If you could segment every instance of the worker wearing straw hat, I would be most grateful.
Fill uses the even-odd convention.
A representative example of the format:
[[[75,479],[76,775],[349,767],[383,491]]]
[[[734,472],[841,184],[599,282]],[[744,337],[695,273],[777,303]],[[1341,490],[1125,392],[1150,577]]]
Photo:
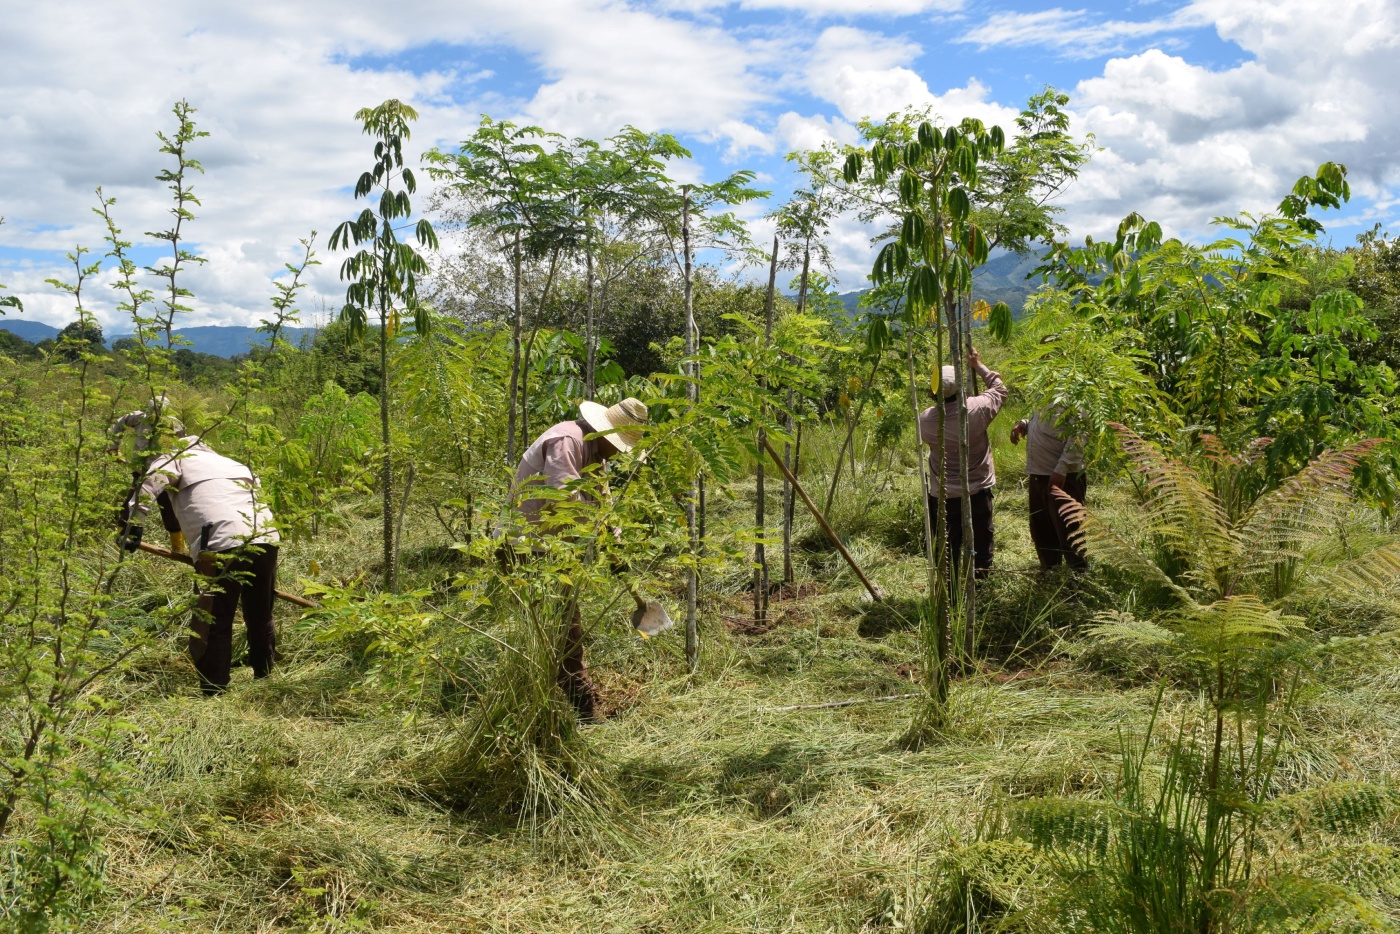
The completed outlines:
[[[545,486],[561,490],[580,480],[588,470],[601,467],[608,458],[631,450],[640,439],[648,417],[647,407],[637,399],[628,397],[610,408],[589,400],[580,404],[578,419],[557,423],[542,433],[526,450],[517,469],[511,491],[511,500],[525,520],[538,527],[548,512],[548,499],[527,496],[530,488]],[[581,614],[575,602],[572,609],[557,681],[583,720],[595,719],[596,694],[584,660]]]
[[[942,439],[938,437],[938,407],[927,408],[919,417],[921,440],[931,448],[930,469],[934,478],[938,477],[938,459],[941,453],[945,467],[948,545],[956,571],[963,542],[962,497],[965,491],[970,495],[973,535],[975,574],[981,578],[993,566],[994,536],[992,493],[996,478],[988,431],[1009,393],[999,374],[987,369],[976,349],[970,349],[966,361],[988,386],[985,392],[967,398],[968,450],[968,477],[962,476],[959,436],[956,371],[952,365],[944,365],[940,373],[939,390],[944,423]],[[938,504],[936,495],[930,492],[928,506],[931,517],[936,525]]]
[[[135,437],[134,450],[137,456],[147,455],[153,450],[160,450],[169,440],[185,435],[184,424],[174,415],[174,407],[167,395],[163,393],[154,396],[144,409],[129,412],[117,418],[108,429],[110,441],[108,451],[115,454],[120,450],[121,438],[125,431],[131,430]]]

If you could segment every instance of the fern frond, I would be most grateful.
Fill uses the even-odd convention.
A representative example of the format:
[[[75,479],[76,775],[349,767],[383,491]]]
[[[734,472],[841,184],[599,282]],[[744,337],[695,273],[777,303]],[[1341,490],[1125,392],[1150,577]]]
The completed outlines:
[[[1271,874],[1250,886],[1236,911],[1231,930],[1282,930],[1322,934],[1349,931],[1394,931],[1383,912],[1361,895],[1342,885],[1320,880],[1298,873]]]
[[[1127,613],[1114,612],[1098,615],[1089,630],[1090,634],[1105,641],[1137,645],[1168,645],[1175,644],[1179,638],[1177,634],[1155,623],[1137,618]]]
[[[1125,453],[1144,479],[1148,496],[1144,508],[1147,514],[1147,529],[1191,565],[1198,575],[1209,577],[1236,564],[1240,549],[1238,540],[1232,531],[1224,508],[1191,468],[1166,456],[1155,446],[1125,426],[1115,423],[1113,427]]]
[[[1308,832],[1321,830],[1330,833],[1355,834],[1395,812],[1397,805],[1397,792],[1385,785],[1361,782],[1335,782],[1313,787],[1301,792],[1278,797],[1265,805],[1264,816],[1272,822],[1283,823],[1290,836],[1301,840]]]
[[[959,848],[948,857],[948,864],[968,879],[984,887],[994,894],[1003,895],[1002,900],[1008,903],[1015,902],[1015,892],[1023,887],[1040,868],[1040,861],[1033,846],[1029,842],[1013,839],[995,839],[975,842]]]
[[[1328,575],[1332,584],[1356,592],[1372,592],[1392,588],[1400,579],[1400,542],[1395,542],[1372,551],[1337,568]]]
[[[1075,530],[1072,534],[1073,541],[1088,555],[1127,573],[1138,575],[1153,583],[1169,590],[1187,605],[1195,606],[1195,602],[1188,592],[1171,579],[1156,563],[1135,544],[1092,514],[1084,504],[1071,501],[1060,506],[1061,513]]]
[[[1215,661],[1227,654],[1258,651],[1291,635],[1303,621],[1266,604],[1253,594],[1228,597],[1194,611],[1179,611],[1170,616],[1193,649],[1203,657]]]
[[[1289,865],[1289,870],[1317,879],[1344,886],[1358,893],[1387,892],[1394,895],[1400,882],[1400,852],[1393,846],[1369,842],[1358,842],[1308,849]]]
[[[1372,438],[1341,450],[1325,452],[1275,490],[1263,496],[1253,505],[1239,525],[1239,537],[1247,550],[1239,567],[1239,575],[1248,576],[1269,571],[1276,565],[1287,560],[1302,558],[1304,546],[1329,534],[1328,518],[1343,512],[1351,505],[1351,479],[1357,464],[1381,442]]]
[[[1062,854],[1102,857],[1106,854],[1114,822],[1115,808],[1102,802],[1063,798],[1038,798],[1021,802],[1008,809],[1006,816],[1009,830],[1015,836],[1040,849],[1052,850]]]

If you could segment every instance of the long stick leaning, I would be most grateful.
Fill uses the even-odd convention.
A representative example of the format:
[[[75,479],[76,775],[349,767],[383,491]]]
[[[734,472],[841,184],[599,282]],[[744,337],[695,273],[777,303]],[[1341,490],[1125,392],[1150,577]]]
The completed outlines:
[[[815,505],[769,441],[765,436],[762,440],[764,448],[790,483],[816,520],[868,592],[874,601],[882,602],[885,596],[868,578],[850,554],[826,518]]]
[[[174,561],[188,565],[193,566],[195,561],[187,555],[170,551],[142,542],[137,546],[140,550]],[[319,604],[300,596],[274,589],[275,596],[286,601],[305,608],[314,609],[319,608]]]

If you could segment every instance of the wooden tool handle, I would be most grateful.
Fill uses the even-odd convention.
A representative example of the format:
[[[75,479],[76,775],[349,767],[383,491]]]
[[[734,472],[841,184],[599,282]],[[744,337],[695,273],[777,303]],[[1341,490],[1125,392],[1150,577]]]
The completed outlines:
[[[188,555],[171,551],[142,542],[137,545],[140,550],[174,561],[191,566],[195,564],[194,560]],[[275,597],[305,608],[314,609],[319,608],[319,604],[305,598],[278,590],[274,590]]]
[[[763,437],[763,446],[783,474],[792,485],[794,489],[855,574],[876,602],[882,602],[884,598],[882,593],[867,577],[850,554],[823,514],[816,506],[768,439]]]

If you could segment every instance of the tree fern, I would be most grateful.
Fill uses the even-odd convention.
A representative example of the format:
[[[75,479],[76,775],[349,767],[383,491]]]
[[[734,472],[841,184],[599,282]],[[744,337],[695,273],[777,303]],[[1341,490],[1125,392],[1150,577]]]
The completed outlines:
[[[1228,507],[1191,466],[1170,458],[1130,429],[1113,426],[1144,495],[1141,519],[1131,533],[1114,527],[1082,504],[1063,502],[1062,513],[1079,523],[1076,539],[1090,556],[1170,593],[1174,604],[1147,619],[1123,612],[1101,615],[1091,632],[1103,640],[1153,646],[1198,672],[1206,705],[1203,724],[1188,714],[1158,770],[1148,767],[1153,730],[1137,745],[1126,743],[1119,778],[1104,802],[1055,799],[1017,803],[997,825],[1001,836],[1026,841],[1044,854],[1059,881],[1059,923],[1075,930],[1157,932],[1388,930],[1385,918],[1368,899],[1391,881],[1391,869],[1351,876],[1331,865],[1306,865],[1293,858],[1295,848],[1360,833],[1395,810],[1395,796],[1387,787],[1335,784],[1275,798],[1271,780],[1280,750],[1276,704],[1291,645],[1305,632],[1305,619],[1293,614],[1300,569],[1345,592],[1388,587],[1400,580],[1400,543],[1388,544],[1336,567],[1309,569],[1310,558],[1352,510],[1352,473],[1378,442],[1365,442],[1320,456],[1273,491],[1248,500],[1249,483],[1235,483],[1267,444],[1257,441],[1243,456],[1230,456],[1216,441],[1207,446],[1216,488],[1231,491]]]

